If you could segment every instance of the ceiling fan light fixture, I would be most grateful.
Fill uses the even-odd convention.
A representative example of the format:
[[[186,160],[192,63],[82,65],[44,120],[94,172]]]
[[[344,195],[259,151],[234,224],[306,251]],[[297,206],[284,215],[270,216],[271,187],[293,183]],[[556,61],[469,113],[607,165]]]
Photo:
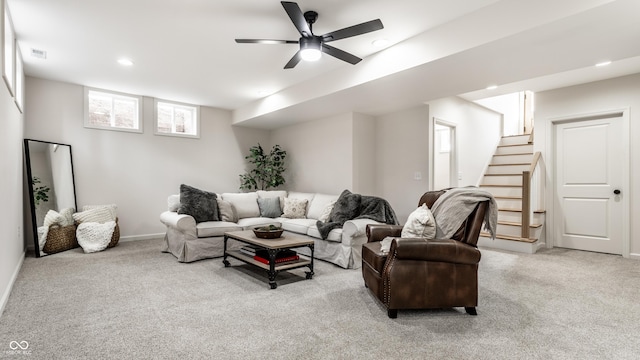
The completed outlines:
[[[302,49],[300,55],[303,60],[312,62],[315,61],[319,60],[321,57],[321,51],[317,49],[309,48],[305,49]]]
[[[315,37],[309,38],[302,37],[300,40],[300,56],[303,60],[308,61],[316,61],[320,59],[321,55],[321,50],[322,44],[320,38]]]

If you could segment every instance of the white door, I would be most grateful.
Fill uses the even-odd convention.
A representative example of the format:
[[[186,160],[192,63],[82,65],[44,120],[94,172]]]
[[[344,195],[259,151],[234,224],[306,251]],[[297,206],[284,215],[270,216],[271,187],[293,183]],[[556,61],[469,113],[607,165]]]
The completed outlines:
[[[622,118],[616,114],[616,117],[607,117],[557,124],[555,128],[556,149],[555,168],[554,224],[555,246],[615,254],[622,254],[623,214],[623,204],[622,197],[626,196],[622,188],[624,148]]]

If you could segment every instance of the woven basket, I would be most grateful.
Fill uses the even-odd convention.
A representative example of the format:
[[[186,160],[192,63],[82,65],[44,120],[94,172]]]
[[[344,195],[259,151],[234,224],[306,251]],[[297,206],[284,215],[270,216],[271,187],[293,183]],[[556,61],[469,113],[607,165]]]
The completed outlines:
[[[55,225],[50,227],[47,236],[47,240],[43,248],[43,252],[50,254],[66,251],[79,246],[76,237],[76,225],[71,225],[62,227]]]
[[[108,243],[107,248],[111,248],[116,246],[118,244],[120,236],[120,231],[118,223],[118,219],[116,217],[116,223],[111,240],[109,244]]]

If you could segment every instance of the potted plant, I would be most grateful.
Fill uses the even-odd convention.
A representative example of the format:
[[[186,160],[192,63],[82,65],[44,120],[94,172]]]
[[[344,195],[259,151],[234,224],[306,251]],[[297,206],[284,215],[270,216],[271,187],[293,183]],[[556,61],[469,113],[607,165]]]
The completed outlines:
[[[274,145],[270,152],[266,153],[259,143],[258,145],[250,148],[250,154],[245,158],[252,167],[247,173],[240,175],[240,190],[266,190],[270,188],[275,188],[286,183],[283,174],[285,170],[284,163],[287,153],[278,145]]]

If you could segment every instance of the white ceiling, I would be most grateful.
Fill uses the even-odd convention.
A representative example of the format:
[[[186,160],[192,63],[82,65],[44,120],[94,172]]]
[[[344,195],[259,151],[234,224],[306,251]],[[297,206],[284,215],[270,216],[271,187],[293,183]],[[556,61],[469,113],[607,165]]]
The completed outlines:
[[[27,75],[124,92],[233,110],[235,124],[265,128],[272,128],[349,111],[378,115],[446,96],[459,95],[471,100],[524,89],[538,91],[640,72],[640,0],[351,0],[297,1],[303,11],[315,9],[320,15],[313,28],[315,34],[321,34],[380,17],[384,30],[334,42],[335,46],[365,59],[359,64],[351,65],[326,55],[316,63],[301,63],[294,69],[284,71],[283,66],[297,50],[297,45],[235,44],[234,38],[264,38],[297,40],[299,35],[278,1],[252,0],[55,0],[7,0],[13,20]],[[382,50],[372,46],[372,40],[388,38],[392,45]],[[31,48],[47,51],[46,61],[30,56]],[[123,56],[134,61],[134,67],[122,67],[115,61]],[[608,68],[594,68],[594,64],[606,60],[614,61]],[[484,90],[490,84],[500,85],[495,91]]]

